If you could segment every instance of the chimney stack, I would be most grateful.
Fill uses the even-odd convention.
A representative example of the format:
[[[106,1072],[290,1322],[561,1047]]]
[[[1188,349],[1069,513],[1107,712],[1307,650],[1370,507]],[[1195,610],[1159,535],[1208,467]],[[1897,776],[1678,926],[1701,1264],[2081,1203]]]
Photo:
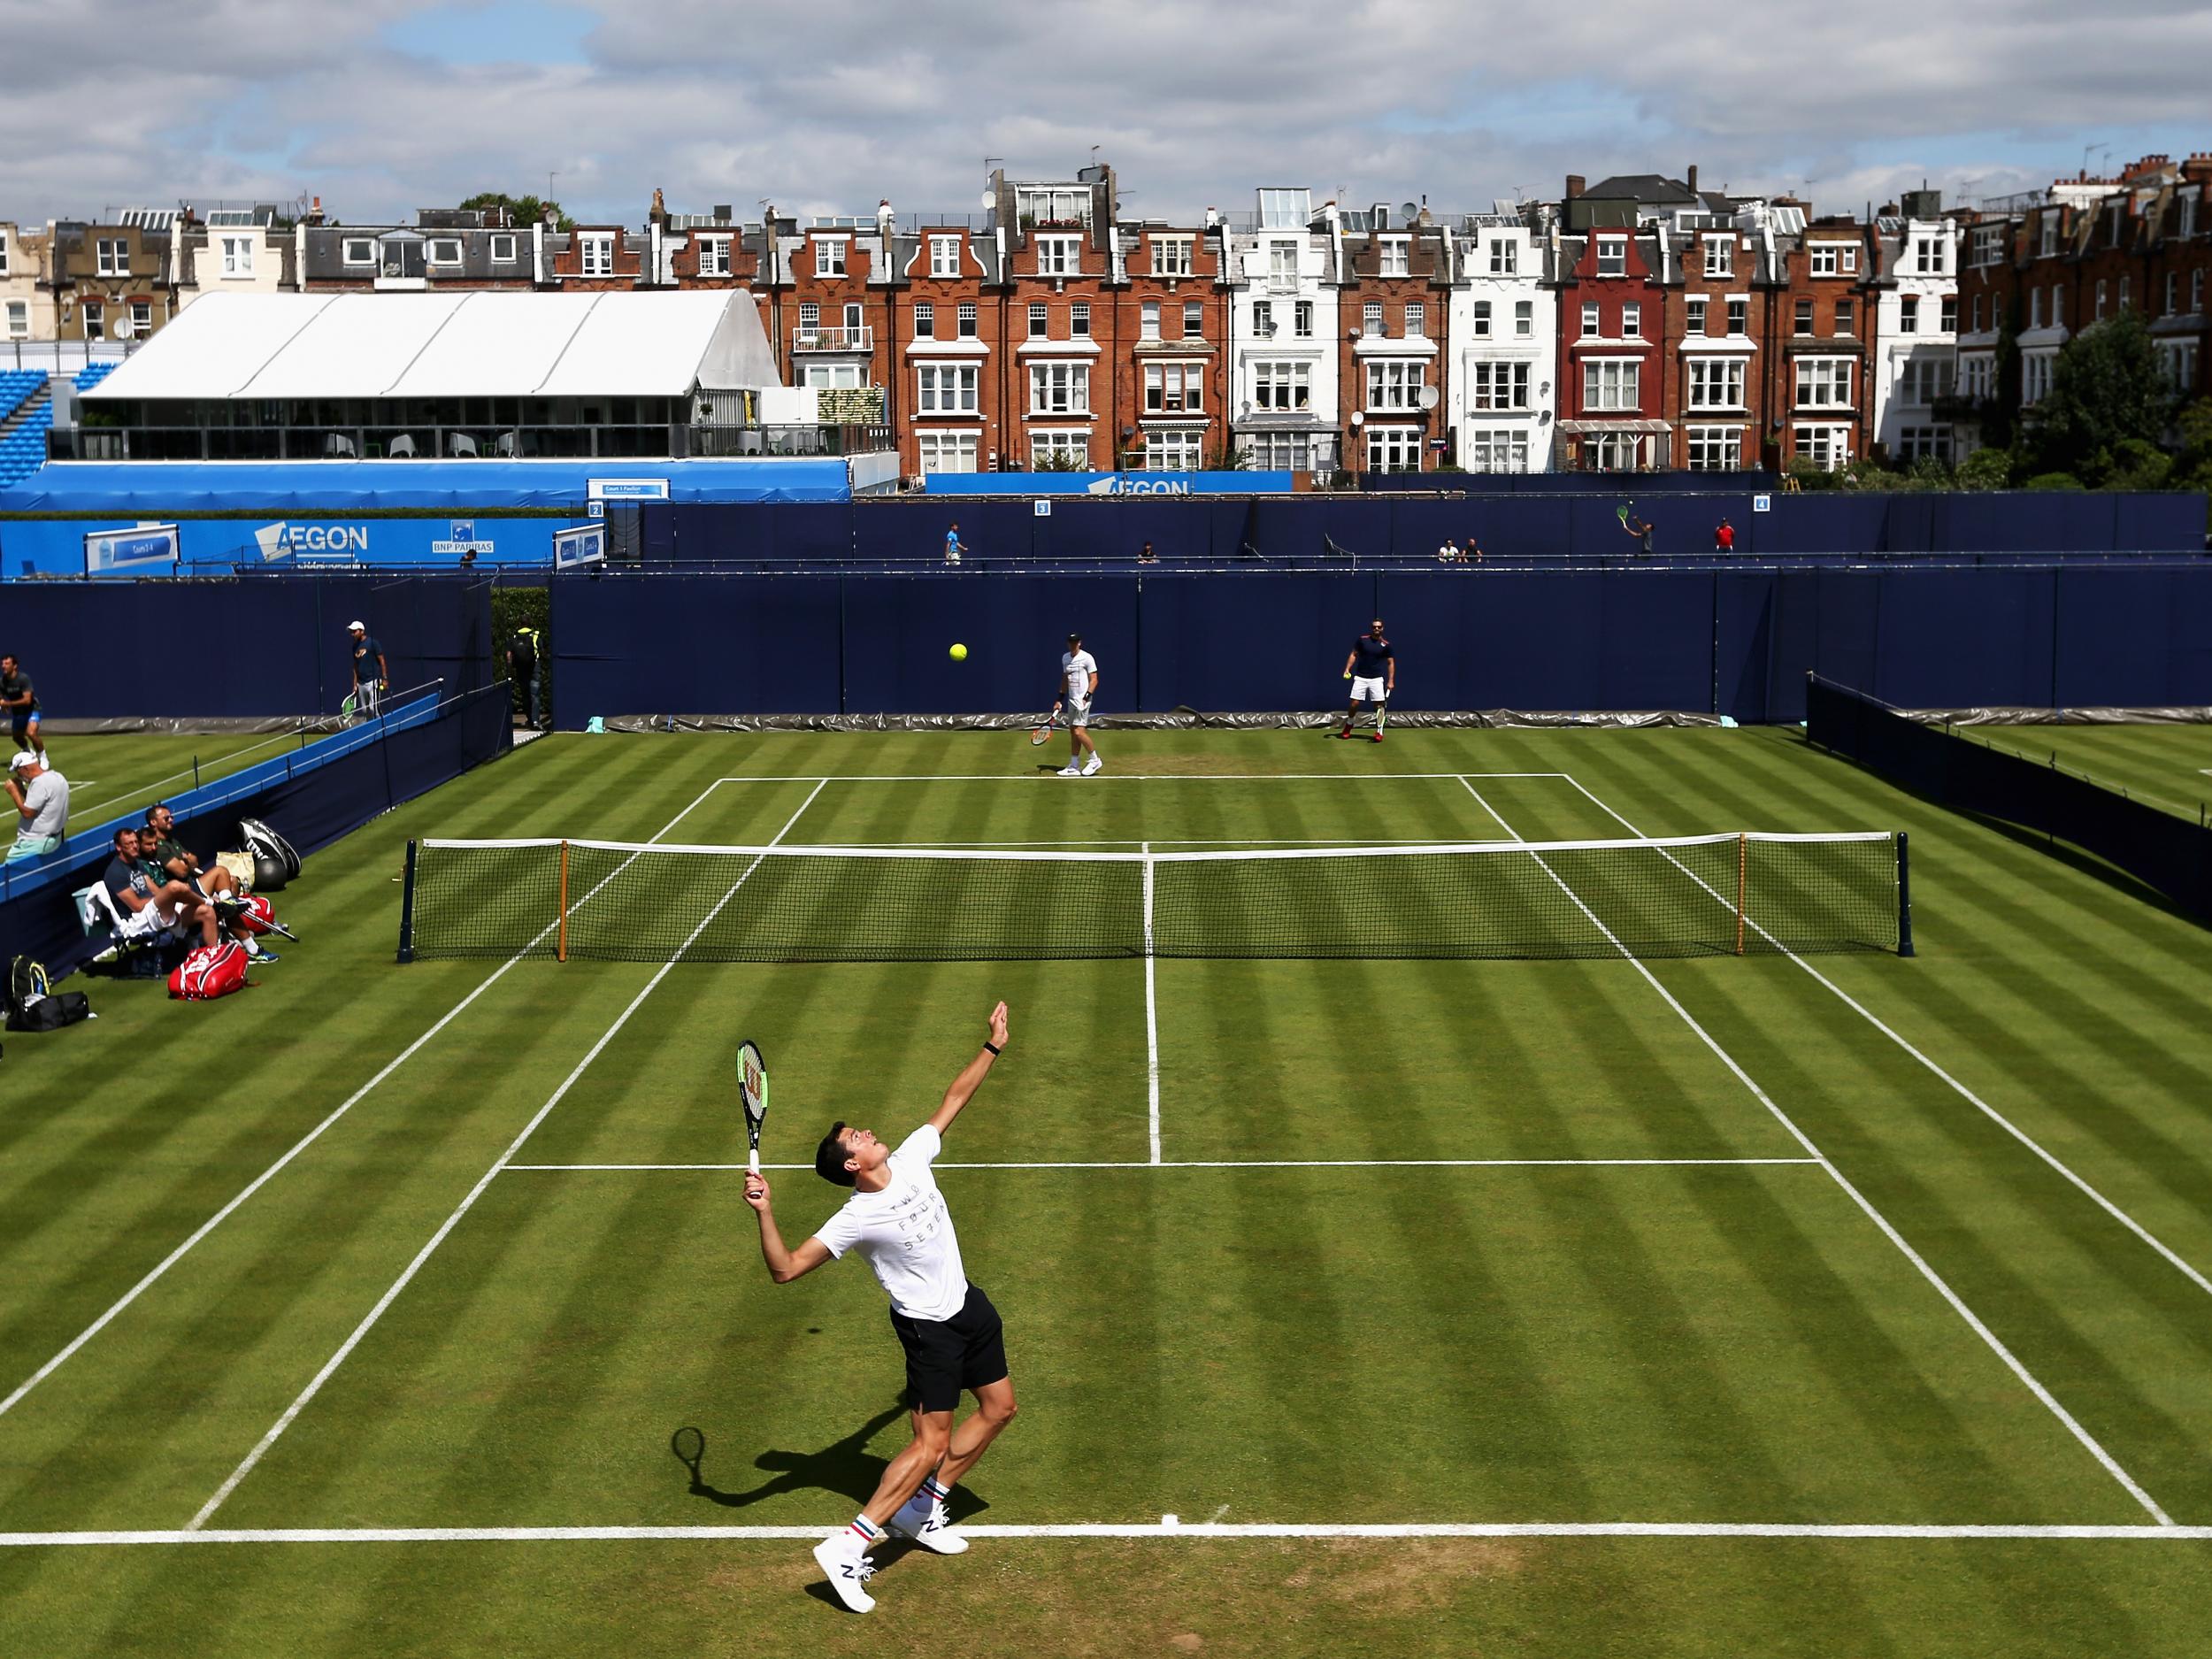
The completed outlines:
[[[1686,183],[1687,189],[1694,195],[1697,195],[1699,188],[1699,170],[1696,164],[1691,164],[1687,168]]]
[[[1564,196],[1566,200],[1571,201],[1583,195],[1586,186],[1586,176],[1578,174],[1570,174],[1566,176]]]

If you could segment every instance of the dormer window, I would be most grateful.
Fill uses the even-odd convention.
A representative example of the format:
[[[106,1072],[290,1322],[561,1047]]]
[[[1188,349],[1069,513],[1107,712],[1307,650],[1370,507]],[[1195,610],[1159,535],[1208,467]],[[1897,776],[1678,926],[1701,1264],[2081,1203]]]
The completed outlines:
[[[844,238],[823,238],[814,241],[814,270],[817,277],[841,277],[847,273],[847,243]]]
[[[1384,277],[1404,277],[1409,273],[1409,240],[1403,237],[1384,238],[1380,243],[1380,256],[1379,274]]]
[[[1627,238],[1624,236],[1600,236],[1597,240],[1597,257],[1596,274],[1601,277],[1620,277],[1626,275],[1626,254]]]
[[[1055,235],[1037,237],[1037,274],[1061,277],[1080,274],[1080,239],[1076,236]]]
[[[1703,238],[1704,273],[1708,277],[1732,275],[1736,238],[1731,235],[1708,235]]]

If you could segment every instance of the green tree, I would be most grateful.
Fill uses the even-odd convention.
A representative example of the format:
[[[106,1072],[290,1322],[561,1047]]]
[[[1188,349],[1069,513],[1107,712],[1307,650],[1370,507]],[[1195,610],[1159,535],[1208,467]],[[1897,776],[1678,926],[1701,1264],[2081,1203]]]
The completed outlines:
[[[1978,449],[1959,465],[1955,474],[1959,488],[1970,491],[2002,490],[2010,487],[2016,472],[2016,457],[2008,448],[1987,447]]]
[[[526,227],[537,222],[549,208],[553,212],[556,228],[572,230],[575,223],[561,208],[557,202],[546,201],[534,195],[514,196],[500,192],[481,192],[457,204],[461,210],[505,209],[511,216],[511,221],[516,227]]]
[[[2156,447],[2170,420],[2174,399],[2161,373],[2149,329],[2140,312],[2131,309],[2085,330],[2063,347],[2055,365],[2051,390],[2036,409],[2032,439],[2039,471],[2068,472],[2095,484],[2112,469],[2115,447],[2131,438]]]

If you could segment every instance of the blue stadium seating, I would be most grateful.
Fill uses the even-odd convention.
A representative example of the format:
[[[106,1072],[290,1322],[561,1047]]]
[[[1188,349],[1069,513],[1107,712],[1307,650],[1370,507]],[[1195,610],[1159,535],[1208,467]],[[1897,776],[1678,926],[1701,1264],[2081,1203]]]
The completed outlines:
[[[50,403],[34,411],[20,426],[0,439],[0,488],[12,485],[45,463],[47,434],[51,426]],[[45,385],[49,378],[44,371],[9,371],[0,374],[0,421]],[[118,365],[112,362],[95,362],[71,376],[80,390],[95,387]]]

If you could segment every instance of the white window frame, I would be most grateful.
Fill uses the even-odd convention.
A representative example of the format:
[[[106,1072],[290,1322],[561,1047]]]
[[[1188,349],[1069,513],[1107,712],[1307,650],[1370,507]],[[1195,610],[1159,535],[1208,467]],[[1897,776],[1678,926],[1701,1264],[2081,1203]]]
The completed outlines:
[[[1161,339],[1161,323],[1162,303],[1156,301],[1142,301],[1140,311],[1140,340],[1147,342],[1156,342]],[[1265,314],[1265,303],[1262,302],[1256,305],[1255,325],[1256,333],[1264,334],[1272,331]]]
[[[579,233],[578,239],[580,274],[585,277],[609,277],[613,274],[615,236],[611,233]]]
[[[102,277],[123,277],[130,275],[128,239],[96,237],[96,273]]]
[[[1026,339],[1040,340],[1049,338],[1049,305],[1044,301],[1031,301],[1026,307]]]
[[[1727,337],[1747,337],[1748,299],[1731,296],[1726,300]]]
[[[1471,336],[1477,339],[1489,339],[1493,337],[1493,303],[1486,299],[1472,302],[1471,324]]]
[[[817,236],[812,239],[814,274],[818,277],[843,277],[848,272],[848,238],[841,236]]]
[[[1581,310],[1581,332],[1582,337],[1601,337],[1601,309],[1598,302],[1584,302]]]
[[[151,330],[153,324],[153,307],[150,299],[133,299],[128,302],[129,311],[134,333],[142,334]]]
[[[1924,234],[1914,237],[1915,273],[1922,275],[1945,275],[1947,238]]]
[[[918,339],[935,339],[935,306],[933,301],[915,301],[912,307],[914,337]]]
[[[1685,466],[1691,471],[1741,471],[1744,428],[1740,425],[1689,425],[1685,431]]]
[[[1275,241],[1268,245],[1269,270],[1268,280],[1271,288],[1279,292],[1294,290],[1299,280],[1299,245],[1296,242]]]
[[[698,254],[697,273],[702,277],[728,276],[732,272],[731,255],[732,238],[727,235],[702,234],[697,237]],[[494,258],[495,262],[499,259],[495,238]]]
[[[1187,278],[1193,274],[1193,256],[1194,238],[1189,235],[1155,235],[1149,238],[1152,275],[1162,277]]]
[[[1638,470],[1642,464],[1642,436],[1630,432],[1606,432],[1586,434],[1583,440],[1583,454],[1586,470],[1603,472],[1626,472]]]
[[[2045,210],[2039,220],[2039,257],[2053,257],[2059,252],[2060,222],[2060,212],[2055,208]]]
[[[1384,337],[1386,332],[1383,303],[1379,300],[1366,300],[1362,304],[1362,334],[1371,339]]]
[[[1309,339],[1315,337],[1315,304],[1311,300],[1297,300],[1293,304],[1293,337]]]
[[[1800,356],[1794,362],[1793,408],[1799,410],[1849,409],[1854,407],[1855,359],[1847,357]]]
[[[1533,337],[1533,301],[1521,300],[1515,303],[1515,339],[1529,339]]]
[[[1090,411],[1089,396],[1090,366],[1087,363],[1049,362],[1030,364],[1027,377],[1029,392],[1027,412],[1032,415],[1087,414]]]
[[[1628,238],[1624,235],[1601,235],[1595,238],[1596,250],[1595,273],[1601,278],[1619,278],[1627,275],[1626,258]]]
[[[1641,309],[1640,302],[1624,302],[1621,310],[1621,338],[1632,340],[1642,338],[1640,325]]]
[[[1143,466],[1150,471],[1194,471],[1204,468],[1205,433],[1186,429],[1148,431],[1144,437]]]
[[[1793,300],[1791,337],[1794,339],[1810,338],[1815,336],[1817,319],[1817,303],[1810,297],[1798,297]]]
[[[1403,306],[1402,323],[1405,338],[1426,338],[1426,307],[1425,302],[1409,301]]]
[[[1733,276],[1733,260],[1736,249],[1736,237],[1732,234],[1708,234],[1703,236],[1704,273],[1708,278]]]
[[[1311,408],[1312,363],[1301,359],[1257,359],[1253,362],[1253,408],[1275,412],[1304,412]]]
[[[956,303],[956,322],[957,338],[969,339],[979,337],[979,311],[978,303],[973,301],[961,301]]]
[[[457,236],[439,236],[427,239],[426,246],[426,265],[457,265],[462,263],[461,239]]]
[[[19,340],[27,338],[29,333],[28,300],[11,299],[5,302],[6,338]]]
[[[251,234],[227,234],[221,235],[221,274],[227,280],[252,278],[254,268],[254,243],[256,239]]]
[[[1087,301],[1072,301],[1070,306],[1070,319],[1071,338],[1086,339],[1091,337],[1091,303]]]
[[[1892,452],[1893,458],[1901,461],[1911,461],[1926,458],[1947,461],[1949,449],[1947,429],[1939,426],[1916,424],[1899,427]]]
[[[1391,424],[1369,423],[1364,429],[1367,470],[1371,472],[1418,472],[1422,469],[1425,428]]]
[[[513,233],[497,233],[489,237],[489,258],[493,264],[512,264],[518,261],[518,237]],[[720,274],[727,274],[727,249],[729,241],[728,237],[714,238],[706,238],[709,242],[719,242],[724,249],[724,264]]]
[[[1089,470],[1091,434],[1088,427],[1059,428],[1031,427],[1024,432],[1029,449],[1029,464],[1032,471],[1042,470],[1048,459],[1062,463],[1061,470],[1068,470],[1063,463],[1072,460],[1075,470]]]
[[[916,433],[919,471],[926,474],[939,472],[972,473],[979,471],[980,433],[974,429],[920,430]]]
[[[1370,360],[1365,366],[1365,410],[1386,412],[1414,412],[1421,410],[1420,395],[1426,384],[1427,363],[1420,359],[1385,358]]]
[[[1143,370],[1143,413],[1149,415],[1202,412],[1205,363],[1202,360],[1148,362]]]
[[[1640,361],[1633,358],[1601,357],[1584,360],[1582,409],[1604,412],[1632,412],[1640,410]]]
[[[86,302],[80,307],[83,337],[88,341],[103,340],[106,338],[105,313],[102,303]]]
[[[1747,408],[1747,364],[1741,357],[1697,356],[1689,359],[1686,407],[1701,411],[1734,411]]]
[[[1035,237],[1036,273],[1040,276],[1065,277],[1081,274],[1081,236],[1072,234],[1040,234]]]
[[[5,278],[10,273],[10,250],[8,239],[4,235],[0,235],[0,278]]]
[[[1489,273],[1494,276],[1517,276],[1518,241],[1511,237],[1501,236],[1493,238],[1489,244]]]
[[[1913,295],[1900,296],[1899,309],[1899,332],[1902,334],[1913,334],[1918,333],[1919,296]]]
[[[1709,311],[1709,297],[1703,296],[1690,296],[1686,298],[1686,334],[1694,337],[1706,336]]]
[[[979,369],[978,365],[963,363],[947,364],[924,363],[917,365],[917,413],[927,415],[971,414],[979,412]]]
[[[1836,471],[1851,461],[1851,429],[1848,426],[1828,423],[1793,423],[1794,449],[1799,458],[1809,459],[1824,471]]]
[[[1276,331],[1271,301],[1256,300],[1253,303],[1252,331],[1256,338],[1271,338]],[[1148,338],[1157,338],[1157,304],[1153,303],[1147,303],[1153,312],[1154,333]]]
[[[366,237],[349,237],[342,239],[342,262],[348,266],[374,266],[377,263],[377,250],[374,239]]]
[[[1531,407],[1530,385],[1532,365],[1526,360],[1484,359],[1471,365],[1467,404],[1471,411],[1485,412],[1526,410]]]
[[[1475,426],[1468,429],[1468,445],[1465,464],[1469,472],[1494,473],[1525,473],[1529,469],[1529,432],[1525,426],[1497,427]]]
[[[929,239],[929,275],[933,279],[956,279],[960,274],[960,256],[961,238],[951,235],[932,235]]]
[[[1388,236],[1379,239],[1379,274],[1385,278],[1402,278],[1409,275],[1409,238],[1402,236]]]

